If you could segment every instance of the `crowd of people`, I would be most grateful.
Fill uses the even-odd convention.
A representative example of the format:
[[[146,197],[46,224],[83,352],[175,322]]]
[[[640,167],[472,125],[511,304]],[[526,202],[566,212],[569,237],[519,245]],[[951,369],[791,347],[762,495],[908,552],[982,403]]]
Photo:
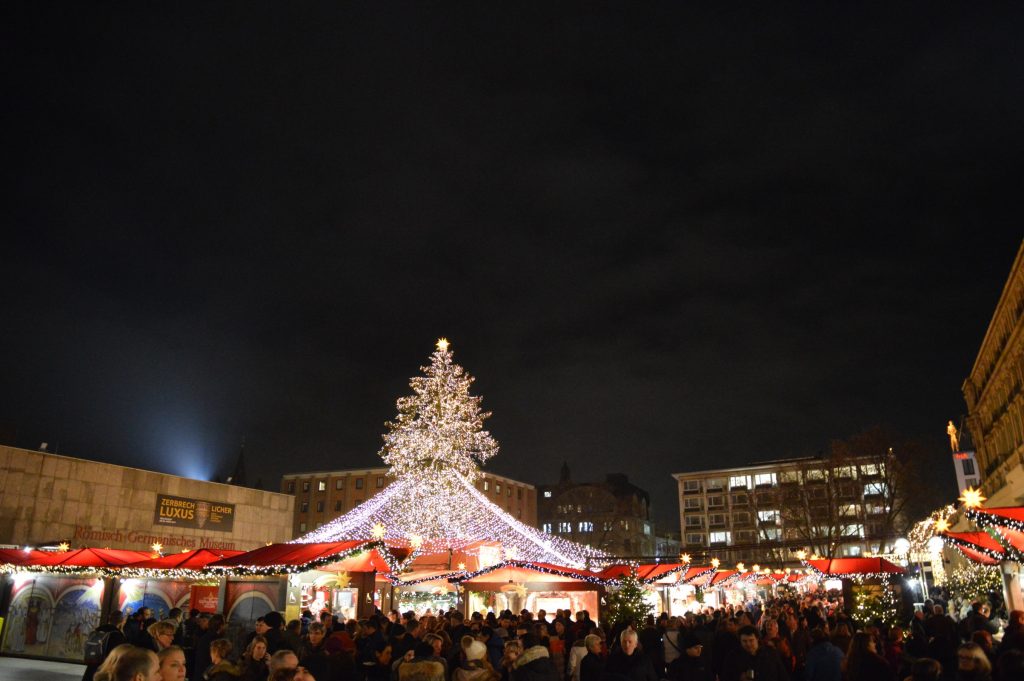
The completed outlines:
[[[155,621],[142,610],[128,622],[117,612],[89,640],[102,638],[103,654],[92,659],[83,681],[357,681],[719,681],[1024,681],[1024,612],[1012,611],[1004,632],[980,603],[958,622],[947,616],[942,605],[929,602],[903,626],[886,626],[881,622],[860,626],[845,614],[839,602],[810,595],[711,608],[677,617],[663,615],[606,627],[582,611],[480,613],[467,618],[459,611],[420,615],[392,612],[357,621],[304,611],[302,618],[287,622],[275,611],[257,620],[252,630],[228,637],[225,617],[192,612],[186,620],[175,610],[165,620]]]

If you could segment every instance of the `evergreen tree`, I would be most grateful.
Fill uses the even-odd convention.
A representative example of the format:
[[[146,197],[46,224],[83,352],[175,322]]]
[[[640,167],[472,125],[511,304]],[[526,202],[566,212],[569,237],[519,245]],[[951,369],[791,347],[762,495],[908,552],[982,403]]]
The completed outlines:
[[[497,454],[498,444],[483,427],[483,421],[491,415],[480,409],[481,397],[469,395],[469,389],[474,379],[453,361],[448,341],[441,339],[431,357],[431,365],[421,368],[425,375],[412,378],[409,384],[415,394],[397,399],[397,419],[387,423],[388,429],[380,455],[390,467],[389,473],[396,478],[408,476],[449,476],[454,473],[472,482],[479,475],[479,465]]]
[[[610,594],[606,597],[607,620],[613,627],[621,623],[636,622],[639,626],[648,615],[652,613],[653,607],[643,599],[647,591],[640,583],[636,575],[636,571],[632,570],[630,574],[623,578],[617,591]]]
[[[899,615],[899,605],[893,591],[888,583],[883,583],[881,594],[876,594],[866,590],[859,591],[855,594],[853,611],[850,616],[861,626],[868,626],[879,622],[889,625],[893,625],[897,623]]]

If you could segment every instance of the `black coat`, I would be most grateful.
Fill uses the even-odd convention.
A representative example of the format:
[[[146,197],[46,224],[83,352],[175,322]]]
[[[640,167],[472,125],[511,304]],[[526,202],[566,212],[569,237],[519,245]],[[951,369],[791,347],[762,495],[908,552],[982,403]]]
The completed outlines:
[[[592,652],[588,652],[580,661],[580,673],[579,675],[580,681],[601,681],[603,676],[605,667],[604,660],[601,656]]]
[[[668,678],[672,681],[713,681],[714,675],[706,656],[690,657],[685,650],[668,666]]]
[[[738,681],[743,673],[752,669],[755,673],[755,681],[789,681],[790,677],[779,655],[774,649],[762,645],[758,649],[756,654],[752,656],[741,648],[739,652],[725,661],[724,669],[720,677],[720,681]]]
[[[533,646],[522,653],[511,673],[511,681],[560,681],[560,677],[549,656],[547,649],[542,646]]]
[[[659,678],[650,659],[638,649],[634,651],[632,655],[626,655],[620,648],[610,655],[606,664],[604,678],[608,681],[658,681]]]

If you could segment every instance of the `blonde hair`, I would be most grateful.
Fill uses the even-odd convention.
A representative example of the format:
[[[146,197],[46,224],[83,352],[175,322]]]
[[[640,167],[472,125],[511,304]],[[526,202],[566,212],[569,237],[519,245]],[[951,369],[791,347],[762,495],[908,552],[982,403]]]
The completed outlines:
[[[155,622],[148,627],[147,631],[154,639],[163,634],[169,634],[173,636],[177,630],[177,621],[166,619]]]
[[[967,642],[960,646],[959,652],[967,651],[975,661],[975,668],[983,671],[987,674],[991,674],[992,667],[982,648],[977,643],[971,642]]]
[[[121,656],[136,647],[131,644],[125,643],[112,649],[106,658],[97,669],[93,677],[95,681],[113,681],[114,678],[113,673],[116,665]]]

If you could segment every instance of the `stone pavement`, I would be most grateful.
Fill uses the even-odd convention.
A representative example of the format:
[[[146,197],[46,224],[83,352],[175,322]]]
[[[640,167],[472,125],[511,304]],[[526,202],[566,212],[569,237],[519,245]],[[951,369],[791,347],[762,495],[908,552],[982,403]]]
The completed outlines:
[[[84,665],[6,657],[0,657],[0,681],[80,681],[85,669]]]

